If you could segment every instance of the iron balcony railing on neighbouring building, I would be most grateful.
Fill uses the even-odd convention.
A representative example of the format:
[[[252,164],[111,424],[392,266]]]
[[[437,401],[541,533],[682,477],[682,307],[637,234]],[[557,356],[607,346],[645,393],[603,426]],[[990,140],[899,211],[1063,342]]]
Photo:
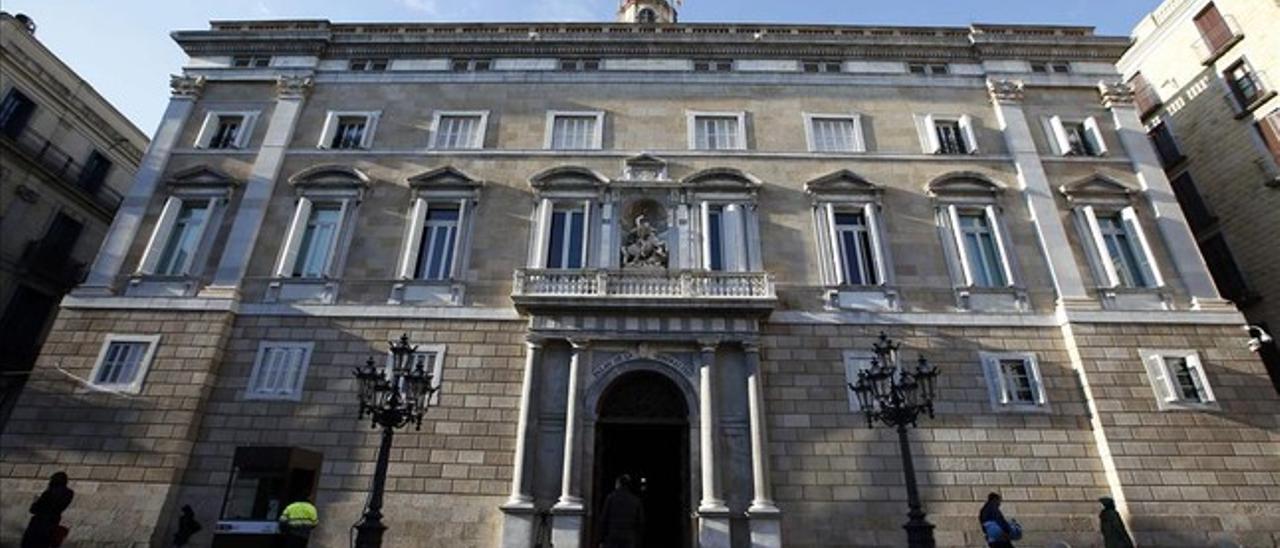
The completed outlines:
[[[86,181],[84,177],[84,164],[75,159],[44,136],[27,127],[14,136],[0,131],[0,139],[9,143],[19,152],[51,174],[56,180],[64,184],[74,192],[78,192],[113,216],[122,201],[122,195],[101,181]]]

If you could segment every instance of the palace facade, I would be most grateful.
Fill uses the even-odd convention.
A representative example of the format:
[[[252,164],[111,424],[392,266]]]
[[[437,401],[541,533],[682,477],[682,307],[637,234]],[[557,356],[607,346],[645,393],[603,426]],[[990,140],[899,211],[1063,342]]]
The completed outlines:
[[[359,416],[352,368],[387,353],[387,341],[406,333],[441,389],[421,428],[397,433],[387,483],[388,546],[596,546],[602,500],[620,473],[644,480],[648,546],[902,546],[906,498],[896,433],[867,427],[846,384],[871,362],[871,345],[882,331],[941,369],[935,415],[911,431],[915,467],[940,546],[978,546],[977,512],[988,492],[999,491],[1032,545],[1097,546],[1097,497],[1114,496],[1140,544],[1151,546],[1275,546],[1280,540],[1280,402],[1248,340],[1241,312],[1220,296],[1115,64],[1130,42],[1077,26],[888,27],[678,23],[665,1],[627,0],[616,23],[346,24],[321,21],[214,21],[209,29],[173,33],[189,58],[153,142],[86,281],[66,300],[2,441],[3,540],[16,539],[27,505],[52,471],[67,470],[78,497],[64,518],[76,537],[104,545],[163,543],[176,527],[177,508],[190,503],[207,529],[199,543],[246,541],[293,497],[313,496],[322,518],[312,545],[343,546],[364,505],[379,437]]]

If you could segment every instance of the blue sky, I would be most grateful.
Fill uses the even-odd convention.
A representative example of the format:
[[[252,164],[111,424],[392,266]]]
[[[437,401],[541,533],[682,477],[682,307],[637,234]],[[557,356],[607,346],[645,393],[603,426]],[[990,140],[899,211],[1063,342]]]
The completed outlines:
[[[210,19],[295,18],[325,18],[335,21],[610,21],[618,0],[96,0],[5,0],[4,11],[29,14],[38,24],[37,37],[149,135],[153,132],[168,99],[168,74],[179,72],[185,58],[167,34],[174,29],[205,29]],[[1097,26],[1099,33],[1127,35],[1134,24],[1160,2],[1156,0],[843,0],[687,0],[680,14],[683,22],[757,21],[835,24],[962,25],[973,23],[1035,23]]]

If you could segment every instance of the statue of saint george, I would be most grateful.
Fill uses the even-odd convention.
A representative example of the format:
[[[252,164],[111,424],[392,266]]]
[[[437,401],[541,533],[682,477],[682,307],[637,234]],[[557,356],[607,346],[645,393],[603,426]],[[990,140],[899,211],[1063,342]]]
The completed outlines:
[[[665,268],[668,263],[668,254],[666,242],[661,239],[652,225],[645,219],[645,215],[640,214],[635,219],[633,228],[628,232],[626,241],[622,249],[622,262],[624,268]]]

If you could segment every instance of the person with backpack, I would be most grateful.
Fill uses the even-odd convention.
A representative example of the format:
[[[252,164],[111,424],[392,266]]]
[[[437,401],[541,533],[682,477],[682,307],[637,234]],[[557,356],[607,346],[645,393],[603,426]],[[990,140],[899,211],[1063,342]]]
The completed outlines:
[[[997,493],[989,493],[986,503],[979,512],[979,522],[986,540],[990,548],[1015,548],[1011,542],[1022,538],[1022,529],[1016,520],[1006,520],[1001,510],[1002,497]]]

